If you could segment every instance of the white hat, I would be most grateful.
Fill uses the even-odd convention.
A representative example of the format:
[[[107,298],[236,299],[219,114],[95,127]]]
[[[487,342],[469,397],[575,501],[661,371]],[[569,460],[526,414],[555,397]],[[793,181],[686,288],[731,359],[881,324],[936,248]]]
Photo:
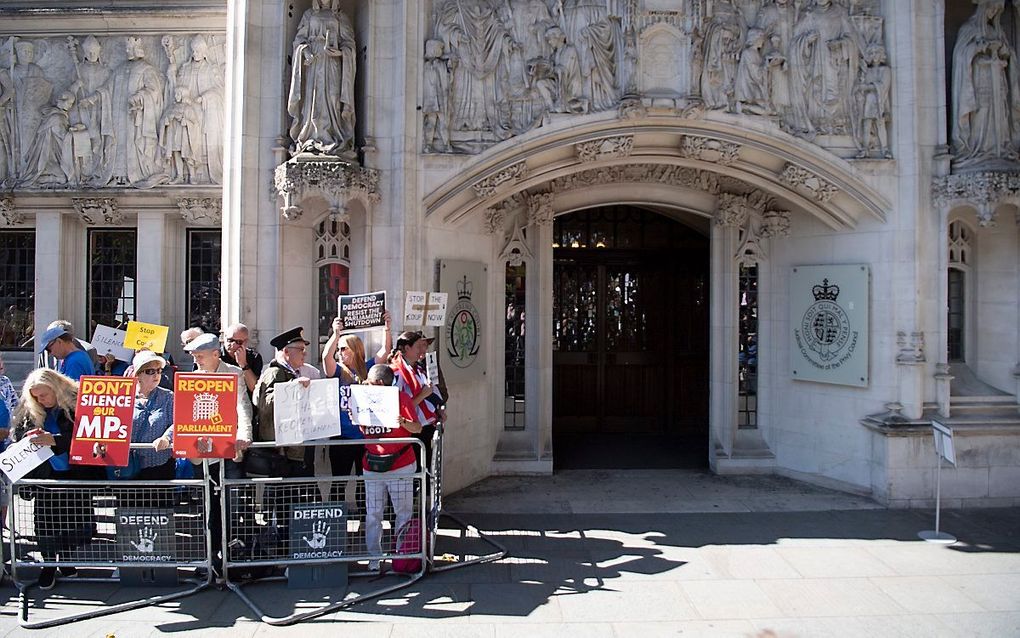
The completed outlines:
[[[133,358],[132,363],[133,368],[136,375],[146,364],[153,362],[157,362],[160,368],[166,367],[167,363],[165,359],[150,350],[139,350]]]

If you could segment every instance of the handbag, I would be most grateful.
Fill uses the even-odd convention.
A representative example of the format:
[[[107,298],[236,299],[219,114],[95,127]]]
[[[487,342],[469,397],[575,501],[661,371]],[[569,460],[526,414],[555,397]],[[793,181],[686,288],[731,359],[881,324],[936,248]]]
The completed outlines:
[[[128,465],[120,467],[114,466],[106,466],[106,474],[108,480],[126,480],[135,478],[141,472],[141,462],[137,454],[133,451],[129,452]]]
[[[289,473],[290,468],[286,458],[273,449],[259,448],[252,448],[246,452],[244,464],[245,472],[249,475],[268,477],[286,477]]]
[[[366,451],[366,462],[369,471],[381,473],[390,471],[397,460],[401,456],[412,446],[410,444],[403,447],[395,453],[389,454],[374,454]]]

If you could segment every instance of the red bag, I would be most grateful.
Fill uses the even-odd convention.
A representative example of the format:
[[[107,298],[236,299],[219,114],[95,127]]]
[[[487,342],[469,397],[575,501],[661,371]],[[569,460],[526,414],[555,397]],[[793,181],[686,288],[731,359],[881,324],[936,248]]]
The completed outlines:
[[[397,532],[396,549],[398,554],[416,554],[421,552],[421,523],[419,518],[412,518]],[[404,573],[417,573],[421,568],[421,558],[396,558],[392,560],[393,572]]]

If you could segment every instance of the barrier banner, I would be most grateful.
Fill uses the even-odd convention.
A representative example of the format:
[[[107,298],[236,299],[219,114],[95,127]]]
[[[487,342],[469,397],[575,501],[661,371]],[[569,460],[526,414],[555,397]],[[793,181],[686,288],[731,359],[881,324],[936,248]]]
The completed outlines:
[[[345,502],[327,502],[310,504],[294,504],[291,509],[290,534],[290,557],[294,559],[325,558],[337,558],[342,556],[347,542],[347,507]]]
[[[169,333],[169,327],[153,324],[130,321],[127,327],[124,343],[124,347],[133,350],[140,350],[147,349],[159,354],[164,352]]]
[[[116,552],[120,561],[144,563],[174,562],[176,553],[175,527],[172,509],[137,508],[118,508],[116,515]]]
[[[338,297],[338,315],[344,326],[344,333],[368,330],[385,327],[384,315],[386,310],[386,291],[378,291],[359,295],[342,295]]]
[[[174,377],[174,437],[173,446],[174,456],[178,458],[234,458],[238,426],[237,400],[238,386],[238,377],[234,374],[196,373],[178,373]]]
[[[128,465],[137,379],[133,378],[104,376],[84,376],[80,378],[75,415],[75,427],[69,453],[71,464],[124,467]]]

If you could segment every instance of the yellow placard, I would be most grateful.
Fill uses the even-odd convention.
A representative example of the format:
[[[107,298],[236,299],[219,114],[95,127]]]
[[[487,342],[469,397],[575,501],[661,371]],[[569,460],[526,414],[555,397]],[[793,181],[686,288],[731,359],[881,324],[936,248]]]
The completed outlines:
[[[141,322],[129,321],[124,342],[124,347],[134,350],[147,349],[159,354],[164,352],[169,333],[169,327]]]

